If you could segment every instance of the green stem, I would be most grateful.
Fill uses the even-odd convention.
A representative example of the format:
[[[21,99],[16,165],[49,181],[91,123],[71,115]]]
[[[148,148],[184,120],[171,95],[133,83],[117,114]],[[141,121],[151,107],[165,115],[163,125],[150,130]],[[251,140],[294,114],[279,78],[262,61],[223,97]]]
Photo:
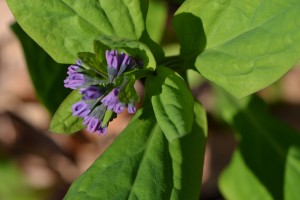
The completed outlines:
[[[134,74],[136,78],[136,80],[146,77],[152,75],[154,75],[155,71],[146,69],[142,69],[144,70],[139,70],[136,72]]]
[[[178,56],[172,56],[166,57],[159,62],[158,65],[159,66],[163,66],[171,68],[182,68],[184,66],[185,62],[185,61],[181,56],[177,55]]]

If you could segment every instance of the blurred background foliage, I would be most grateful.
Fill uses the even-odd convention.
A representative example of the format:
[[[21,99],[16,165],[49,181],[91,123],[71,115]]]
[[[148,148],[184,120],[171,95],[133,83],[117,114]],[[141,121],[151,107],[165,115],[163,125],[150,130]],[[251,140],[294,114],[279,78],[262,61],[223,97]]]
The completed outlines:
[[[48,199],[52,200],[61,199],[74,179],[80,175],[106,148],[123,129],[131,118],[128,114],[124,113],[113,122],[107,135],[103,137],[92,135],[84,131],[70,136],[54,134],[48,132],[49,121],[59,104],[69,92],[63,86],[67,66],[56,63],[16,24],[4,0],[0,0],[0,155],[0,199],[21,200]],[[295,177],[299,177],[300,171],[299,155],[300,105],[300,70],[297,64],[292,70],[275,83],[251,96],[238,101],[223,90],[209,83],[191,69],[188,73],[188,81],[195,97],[203,103],[207,111],[209,131],[205,159],[201,199],[238,199],[245,194],[257,199],[291,199],[300,195],[293,189],[298,183]],[[176,55],[179,51],[179,47],[175,33],[171,25],[171,17],[183,0],[163,1],[151,0],[146,23],[151,38],[158,43],[162,44],[166,55]],[[141,96],[143,92],[143,84],[136,84],[138,90]],[[220,175],[226,166],[225,172]],[[240,189],[236,190],[238,184]]]

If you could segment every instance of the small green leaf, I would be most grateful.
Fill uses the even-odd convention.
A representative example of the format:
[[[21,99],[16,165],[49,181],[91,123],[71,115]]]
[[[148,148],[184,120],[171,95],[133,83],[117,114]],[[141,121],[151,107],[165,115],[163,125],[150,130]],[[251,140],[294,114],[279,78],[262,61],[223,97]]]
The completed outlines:
[[[148,0],[113,0],[100,0],[79,1],[67,0],[49,0],[45,1],[33,0],[24,1],[14,0],[8,0],[7,2],[17,21],[25,31],[27,33],[58,62],[63,63],[72,63],[76,60],[77,52],[92,52],[92,45],[93,40],[102,35],[108,35],[139,40],[145,28],[145,17],[147,10]]]
[[[300,0],[274,0],[270,1],[260,0],[241,0],[237,1],[227,0],[218,1],[204,0],[186,0],[177,13],[187,13],[193,17],[197,17],[202,21],[207,41],[204,52],[197,57],[195,65],[198,71],[206,78],[216,83],[237,97],[243,97],[259,90],[271,84],[285,74],[289,69],[295,65],[300,58],[300,34],[299,30],[300,24],[299,12],[300,8]]]
[[[72,105],[77,102],[81,100],[82,96],[77,90],[73,90],[70,94],[61,104],[54,115],[51,121],[50,126],[50,131],[57,133],[73,133],[80,130],[84,128],[82,124],[82,119],[78,117],[72,115]]]
[[[27,64],[31,79],[35,88],[37,95],[39,99],[45,106],[49,111],[53,115],[63,100],[68,94],[69,90],[63,87],[63,81],[66,77],[67,65],[59,64],[54,61],[47,53],[26,34],[16,22],[12,27],[12,29],[19,39],[22,45],[26,59]],[[56,98],[52,98],[54,93]]]
[[[159,124],[169,141],[171,141],[177,138],[184,136],[190,132],[193,124],[193,104],[194,100],[192,95],[189,89],[184,81],[180,76],[170,69],[163,67],[159,67],[157,70],[157,76],[148,77],[146,81],[146,90],[151,97],[151,101],[153,105],[155,115]]]
[[[111,119],[115,114],[113,110],[111,110],[107,109],[103,118],[101,126],[103,127],[107,126]]]
[[[118,96],[119,101],[125,103],[130,103],[139,102],[140,99],[134,87],[135,80],[135,76],[132,74],[130,75],[126,75],[123,77],[123,81],[121,84],[120,89],[121,89]]]
[[[156,62],[150,50],[147,46],[140,42],[136,40],[125,39],[114,37],[102,36],[97,38],[96,42],[98,42],[102,44],[102,45],[104,49],[106,45],[106,48],[111,49],[117,49],[126,53],[137,59],[141,60],[144,67],[146,68],[153,69],[153,71],[156,67]]]
[[[100,60],[96,55],[96,54],[88,52],[80,52],[77,54],[79,59],[83,62],[83,66],[84,65],[90,69],[95,70],[102,75],[102,76],[107,78],[107,70],[106,63],[103,64]]]
[[[226,199],[238,200],[243,199],[248,199],[250,194],[253,199],[284,199],[294,196],[299,192],[297,187],[286,187],[294,184],[299,185],[300,175],[299,167],[300,159],[300,152],[295,152],[300,150],[300,137],[299,133],[284,124],[269,114],[266,106],[262,100],[255,96],[238,100],[229,94],[219,89],[217,99],[223,103],[220,105],[223,118],[238,132],[239,143],[239,147],[235,154],[229,166],[221,177],[220,182],[220,188]],[[243,184],[240,184],[242,179]]]
[[[142,199],[145,200],[168,200],[166,199],[178,200],[182,199],[195,200],[199,199],[202,169],[206,136],[206,121],[205,112],[203,108],[199,103],[195,103],[194,111],[196,119],[191,133],[175,140],[171,144],[167,139],[156,122],[151,105],[147,103],[145,108],[140,109],[126,128],[108,149],[93,163],[89,169],[85,172],[73,183],[64,199],[80,200],[83,199],[95,200],[99,199],[124,200]]]
[[[103,64],[105,66],[107,65],[106,60],[106,52],[104,52],[108,49],[107,46],[104,45],[100,42],[96,40],[94,42],[94,51],[96,55],[96,58],[98,62]]]

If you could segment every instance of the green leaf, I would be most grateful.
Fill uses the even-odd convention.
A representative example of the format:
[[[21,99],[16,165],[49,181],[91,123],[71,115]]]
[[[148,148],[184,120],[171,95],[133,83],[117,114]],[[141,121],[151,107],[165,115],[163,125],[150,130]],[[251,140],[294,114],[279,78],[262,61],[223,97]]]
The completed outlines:
[[[299,198],[300,192],[299,188],[298,187],[299,183],[300,171],[300,150],[299,146],[295,147],[296,146],[292,146],[290,149],[289,147],[287,159],[285,167],[285,178],[284,183],[285,181],[284,190],[284,199],[289,200],[291,200]]]
[[[96,54],[88,52],[80,52],[77,54],[79,59],[83,62],[84,67],[87,67],[89,69],[95,70],[102,75],[102,77],[108,78],[107,71],[106,63],[102,63]]]
[[[222,113],[225,120],[238,131],[239,146],[230,165],[225,171],[220,180],[220,188],[226,199],[248,199],[250,193],[252,199],[285,199],[290,195],[294,195],[298,193],[298,187],[286,187],[295,184],[299,185],[300,175],[299,167],[300,157],[299,158],[300,137],[299,133],[290,128],[269,114],[262,100],[255,96],[243,99],[239,101],[230,95],[223,92],[219,92],[218,100],[222,100]],[[294,148],[293,152],[289,151]]]
[[[217,1],[204,0],[200,1],[196,0],[187,0],[183,4],[178,12],[183,13],[188,13],[202,20],[203,25],[207,40],[205,51],[198,56],[195,64],[197,69],[203,76],[219,85],[237,97],[242,97],[255,92],[269,85],[277,80],[289,70],[300,58],[300,33],[298,30],[300,26],[300,20],[298,12],[300,9],[300,1],[296,0],[274,0],[270,1],[260,0],[249,0],[233,1],[229,0]]]
[[[167,21],[168,13],[168,8],[166,2],[158,1],[154,0],[150,0],[149,2],[149,6],[146,21],[146,26],[148,33],[149,31],[150,38],[152,38],[156,43],[160,43],[162,39]]]
[[[38,98],[45,106],[49,111],[53,115],[56,110],[65,97],[69,94],[69,90],[65,89],[63,85],[63,81],[67,75],[66,73],[67,69],[67,65],[58,64],[39,46],[25,33],[16,22],[12,27],[12,29],[19,39],[22,45],[24,52],[27,64],[31,79],[35,88]],[[55,94],[55,96],[52,95]]]
[[[163,67],[159,67],[157,70],[157,76],[148,77],[146,81],[146,90],[151,97],[151,101],[154,109],[155,116],[159,124],[169,141],[170,141],[188,134],[191,130],[193,122],[193,104],[194,100],[192,95],[189,89],[184,81],[180,76],[170,69]]]
[[[143,65],[144,68],[155,69],[156,67],[156,63],[155,59],[150,50],[147,46],[137,40],[125,39],[115,37],[101,36],[102,37],[98,37],[96,41],[94,41],[99,43],[99,45],[101,44],[103,51],[109,49],[116,49],[122,51],[123,51],[128,54],[137,59],[139,59],[142,61]]]
[[[240,150],[236,150],[233,155],[230,165],[223,171],[219,180],[219,186],[222,193],[226,199],[233,200],[239,200],[244,198],[249,199],[251,196],[251,199],[256,199],[273,200],[272,195],[268,192],[267,188],[263,185],[247,165],[243,159]]]
[[[145,105],[148,107],[139,110],[125,130],[121,134],[107,150],[93,163],[91,167],[74,182],[65,197],[66,200],[87,199],[91,200],[95,199],[114,199],[118,200],[133,199],[158,200],[175,199],[186,199],[195,200],[199,198],[201,179],[202,167],[204,156],[204,151],[206,136],[206,120],[204,110],[200,104],[196,103],[195,108],[196,122],[191,133],[171,143],[170,144],[156,122],[153,111],[149,103]]]
[[[200,103],[195,101],[194,106],[194,111],[195,117],[194,122],[191,133],[180,138],[176,139],[172,142],[169,142],[169,149],[172,160],[173,175],[174,185],[170,199],[189,199],[187,200],[199,199],[200,194],[202,171],[205,152],[205,147],[207,135],[207,126],[206,115],[205,111],[203,107]]]
[[[65,63],[72,63],[76,60],[77,52],[91,52],[92,48],[92,42],[99,36],[104,35],[108,35],[131,39],[139,39],[145,28],[145,17],[147,10],[148,0],[116,0],[112,2],[111,0],[96,0],[84,1],[62,0],[50,0],[46,1],[34,0],[23,1],[13,0],[8,0],[7,2],[16,19],[23,29],[43,48],[58,62]]]
[[[108,124],[112,119],[112,117],[113,119],[115,115],[116,117],[116,113],[113,112],[115,111],[107,109],[105,112],[105,114],[103,118],[101,126],[104,127],[108,125]]]
[[[122,83],[120,87],[121,89],[118,96],[119,101],[125,103],[130,103],[139,102],[140,99],[134,87],[135,81],[135,77],[132,73],[131,75],[125,75],[123,78],[123,79]]]
[[[151,39],[147,31],[145,30],[143,33],[143,34],[140,39],[141,42],[145,44],[147,44],[148,47],[151,51],[156,61],[159,62],[164,58],[164,52],[161,46],[159,45]]]
[[[78,131],[84,128],[82,124],[82,119],[76,116],[72,116],[72,105],[77,102],[81,101],[82,95],[77,91],[79,90],[75,90],[70,93],[70,94],[61,104],[55,113],[51,121],[50,126],[50,131],[57,133],[73,133]]]
[[[191,14],[181,10],[178,10],[175,14],[173,21],[173,25],[175,29],[177,35],[180,42],[180,54],[186,62],[190,62],[191,63],[189,67],[194,67],[195,60],[198,55],[204,50],[206,43],[206,39],[201,19]]]

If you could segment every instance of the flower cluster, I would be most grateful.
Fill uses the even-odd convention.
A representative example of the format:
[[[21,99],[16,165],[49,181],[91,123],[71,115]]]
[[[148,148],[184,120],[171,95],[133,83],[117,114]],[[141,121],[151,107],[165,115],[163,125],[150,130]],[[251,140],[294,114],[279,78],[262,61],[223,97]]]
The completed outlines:
[[[130,56],[122,52],[120,54],[115,50],[107,50],[105,55],[107,63],[107,77],[105,78],[96,70],[86,66],[80,59],[77,63],[68,67],[67,77],[64,81],[64,86],[73,90],[78,89],[82,96],[82,100],[73,104],[72,109],[73,115],[84,119],[83,124],[89,132],[94,132],[98,134],[105,134],[107,130],[108,121],[109,122],[126,108],[129,113],[136,113],[135,102],[121,102],[118,97],[118,96],[123,87],[115,85],[115,80],[125,72],[138,67],[137,62]],[[104,120],[107,113],[110,113],[109,118]]]

